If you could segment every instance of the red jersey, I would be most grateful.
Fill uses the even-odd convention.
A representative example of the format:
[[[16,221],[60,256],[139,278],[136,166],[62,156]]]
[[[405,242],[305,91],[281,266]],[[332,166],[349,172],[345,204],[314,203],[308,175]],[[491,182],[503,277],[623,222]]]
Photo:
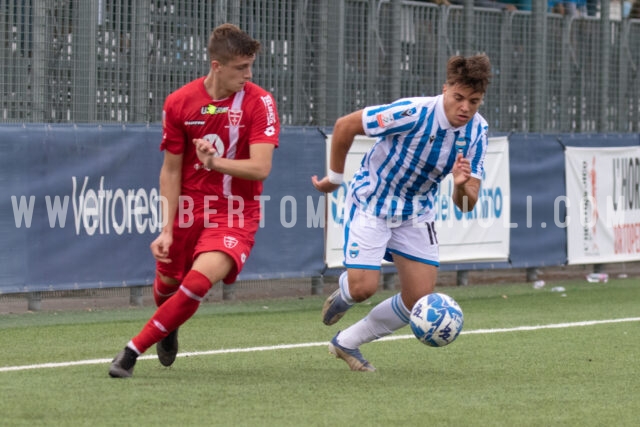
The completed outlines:
[[[242,90],[222,100],[212,100],[204,85],[204,76],[187,84],[169,95],[165,101],[163,111],[163,136],[160,149],[176,154],[183,154],[181,195],[191,197],[195,209],[204,206],[205,196],[209,197],[208,206],[222,212],[226,212],[228,204],[228,197],[242,198],[245,207],[252,211],[259,205],[259,201],[254,199],[262,193],[263,186],[261,181],[248,180],[230,176],[205,168],[197,157],[193,139],[200,138],[207,140],[215,147],[220,156],[231,159],[245,159],[250,157],[249,146],[255,143],[269,143],[278,146],[280,126],[275,100],[271,94],[254,83],[247,82]]]

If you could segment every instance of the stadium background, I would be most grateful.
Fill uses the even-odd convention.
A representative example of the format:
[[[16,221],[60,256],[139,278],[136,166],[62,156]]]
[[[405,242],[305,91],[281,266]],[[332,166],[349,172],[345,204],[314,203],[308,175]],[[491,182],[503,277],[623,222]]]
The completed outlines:
[[[355,109],[405,96],[439,94],[444,77],[445,63],[450,55],[486,52],[492,60],[495,75],[481,111],[488,120],[493,135],[509,135],[513,193],[550,199],[564,192],[562,145],[639,145],[640,124],[640,22],[611,16],[611,1],[603,0],[600,16],[575,18],[546,13],[546,2],[533,2],[533,11],[510,13],[471,7],[444,7],[425,2],[364,0],[360,1],[132,1],[0,0],[0,91],[0,134],[1,164],[0,232],[5,243],[0,251],[0,295],[28,296],[30,307],[38,309],[40,298],[63,292],[131,291],[131,302],[140,302],[151,282],[153,265],[148,252],[149,235],[110,236],[96,247],[85,238],[66,264],[51,262],[52,253],[63,259],[73,245],[58,229],[47,239],[48,227],[17,228],[11,196],[33,195],[44,205],[47,186],[60,171],[83,164],[76,176],[95,179],[115,171],[124,188],[137,188],[136,180],[156,182],[161,155],[157,150],[162,103],[168,92],[207,72],[206,43],[210,29],[223,22],[236,23],[263,43],[263,50],[255,64],[253,80],[275,94],[283,127],[282,147],[276,154],[273,174],[264,188],[276,201],[289,194],[301,203],[314,194],[308,176],[324,171],[323,139],[337,117]],[[283,228],[281,220],[261,230],[243,281],[250,290],[303,283],[314,292],[321,290],[325,277],[332,277],[323,267],[323,230],[306,227],[306,211],[298,209],[300,227]],[[528,278],[533,278],[540,267],[562,267],[566,261],[566,238],[560,230],[519,229],[512,232],[510,260],[502,264],[444,264],[443,271],[526,269]],[[523,202],[513,198],[512,217],[524,216]],[[551,218],[548,205],[534,207],[534,214]],[[281,218],[275,209],[268,217]],[[234,288],[226,288],[230,299]]]

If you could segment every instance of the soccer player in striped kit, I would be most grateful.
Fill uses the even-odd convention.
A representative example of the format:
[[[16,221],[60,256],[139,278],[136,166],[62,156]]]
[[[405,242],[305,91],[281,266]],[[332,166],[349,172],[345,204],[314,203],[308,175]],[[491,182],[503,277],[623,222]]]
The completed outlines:
[[[160,190],[164,220],[161,233],[151,244],[151,251],[156,260],[156,278],[154,284],[154,296],[158,309],[145,326],[114,359],[109,370],[109,375],[117,378],[130,377],[138,356],[155,344],[161,365],[171,366],[178,352],[177,329],[194,314],[213,284],[219,281],[230,284],[236,280],[254,244],[254,237],[259,227],[262,184],[271,171],[273,150],[278,146],[280,126],[275,100],[272,95],[251,81],[253,64],[261,44],[234,25],[224,24],[212,30],[208,44],[210,67],[208,74],[189,83],[168,96],[163,107],[163,134],[160,148],[165,151],[160,177]]]
[[[328,175],[319,180],[315,175],[311,182],[320,192],[334,192],[342,183],[346,156],[356,135],[366,135],[378,139],[363,159],[361,166],[352,179],[345,201],[344,248],[344,264],[347,270],[339,277],[339,288],[325,301],[322,311],[323,323],[332,325],[339,321],[350,307],[371,297],[378,289],[382,259],[394,262],[400,282],[400,292],[377,305],[364,318],[336,334],[329,344],[329,352],[342,359],[355,371],[375,371],[374,366],[364,358],[359,349],[361,345],[390,334],[409,323],[410,310],[419,298],[434,291],[439,263],[438,241],[434,224],[435,217],[434,200],[440,180],[453,173],[454,188],[452,198],[457,207],[464,212],[472,210],[478,199],[487,144],[487,122],[478,112],[491,77],[491,66],[487,55],[475,55],[470,57],[456,56],[450,58],[447,65],[447,76],[440,96],[406,98],[384,105],[370,106],[343,116],[336,121],[333,131]]]

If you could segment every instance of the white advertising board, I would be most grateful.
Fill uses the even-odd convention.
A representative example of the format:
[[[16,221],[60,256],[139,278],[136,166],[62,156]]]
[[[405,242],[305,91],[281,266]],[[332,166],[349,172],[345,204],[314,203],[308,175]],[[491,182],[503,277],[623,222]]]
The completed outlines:
[[[619,262],[640,260],[640,147],[611,147],[593,148],[567,147],[565,152],[566,194],[565,204],[567,213],[563,226],[567,228],[568,264],[585,264]]]
[[[441,263],[466,262],[494,262],[505,261],[509,258],[510,230],[510,189],[508,139],[505,137],[489,138],[488,150],[485,159],[485,173],[478,202],[472,212],[464,214],[453,204],[451,197],[453,187],[451,174],[442,181],[436,200],[437,213],[436,226],[440,248],[440,259]],[[350,180],[359,167],[363,156],[376,141],[372,138],[360,136],[355,139],[347,156],[344,174],[345,183],[327,198],[327,210],[325,260],[329,269],[343,266],[343,250],[344,240],[342,228],[344,200]],[[329,162],[331,138],[330,134],[327,138],[327,166]]]

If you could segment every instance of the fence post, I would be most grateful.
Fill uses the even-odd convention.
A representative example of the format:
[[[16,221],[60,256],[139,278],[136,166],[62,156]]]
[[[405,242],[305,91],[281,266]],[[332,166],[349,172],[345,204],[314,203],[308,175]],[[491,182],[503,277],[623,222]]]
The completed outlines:
[[[326,125],[345,113],[344,108],[344,77],[345,33],[344,29],[345,19],[345,2],[337,0],[323,0],[319,6],[320,14],[318,33],[318,59],[317,72],[318,124]]]
[[[396,279],[396,275],[393,273],[384,273],[382,277],[382,286],[384,290],[393,290],[395,289]]]
[[[529,63],[533,64],[530,76],[531,83],[530,88],[530,119],[528,127],[525,131],[534,132],[541,132],[545,130],[544,117],[544,102],[546,94],[545,88],[546,74],[547,70],[546,63],[547,25],[547,1],[532,1],[532,13],[531,38],[533,42],[532,56]]]
[[[296,15],[294,27],[293,40],[293,84],[292,101],[294,104],[292,121],[298,123],[303,122],[309,115],[309,107],[301,97],[296,97],[295,94],[305,93],[303,84],[305,72],[305,67],[309,60],[307,53],[306,39],[305,34],[307,34],[307,20],[306,15],[307,11],[303,4],[303,0],[297,0],[295,11]]]
[[[380,66],[379,61],[378,39],[379,35],[378,4],[378,0],[369,0],[368,16],[367,45],[367,56],[366,61],[367,65],[366,80],[366,88],[365,105],[374,105],[377,100],[376,88],[378,87]]]
[[[468,284],[468,271],[464,270],[462,270],[457,272],[457,286],[467,286]]]
[[[323,293],[324,287],[324,281],[323,276],[315,276],[311,278],[311,294],[314,295],[320,295]]]
[[[475,34],[474,15],[474,0],[464,0],[464,20],[463,18],[464,26],[464,54],[468,56],[476,53],[474,47]]]
[[[559,101],[560,107],[560,122],[559,127],[561,131],[578,131],[578,129],[572,129],[570,125],[569,114],[569,105],[571,101],[569,97],[569,93],[571,86],[571,62],[572,58],[571,51],[571,28],[574,21],[574,17],[566,15],[563,20],[563,27],[561,45],[561,76],[560,97]]]
[[[52,50],[50,46],[51,41],[50,36],[46,33],[51,29],[47,24],[46,13],[47,15],[47,6],[45,1],[40,0],[35,1],[32,9],[34,18],[32,34],[33,34],[32,89],[32,106],[31,113],[33,122],[45,122],[45,110],[48,106],[45,94],[47,90],[49,78],[46,76],[47,70],[47,60]],[[49,112],[49,120],[51,114]]]
[[[28,303],[28,310],[31,311],[40,311],[41,309],[41,303],[42,297],[41,292],[32,292],[27,295]]]
[[[601,13],[600,22],[601,26],[600,45],[600,64],[601,66],[599,76],[599,98],[597,103],[599,110],[597,128],[597,132],[605,132],[609,130],[608,121],[608,116],[607,112],[610,107],[609,102],[609,79],[611,64],[610,65],[611,41],[610,8],[610,0],[601,0]]]
[[[221,282],[218,283],[222,286],[222,299],[226,301],[232,301],[236,299],[236,293],[235,295],[236,287],[236,283],[228,284],[224,284]]]
[[[445,6],[439,6],[439,15],[437,33],[436,62],[437,62],[436,75],[437,86],[443,84],[446,80],[446,66],[448,59],[448,25],[449,7]]]
[[[134,287],[130,287],[130,299],[129,304],[132,306],[138,307],[142,307],[143,305],[143,287],[141,286],[132,286]]]
[[[402,35],[401,31],[393,31],[391,37],[392,37],[391,58],[391,94],[390,99],[394,100],[401,97],[401,70],[400,65],[402,61]],[[409,24],[403,21],[403,17],[402,8],[402,4],[401,0],[392,0],[392,22],[399,22],[403,25],[407,25]],[[414,19],[411,15],[408,19]]]
[[[131,121],[139,123],[158,121],[160,118],[149,116],[152,110],[148,108],[149,98],[149,64],[148,55],[151,50],[148,42],[149,38],[147,34],[151,33],[149,18],[150,10],[148,6],[145,2],[135,2],[132,7],[135,8],[134,20],[135,24],[131,32],[131,45],[132,57],[130,62],[131,70],[130,74],[131,82],[131,106],[128,108],[131,115]]]
[[[509,117],[509,102],[507,96],[509,88],[509,83],[508,76],[512,75],[513,62],[512,45],[512,26],[514,13],[503,14],[501,26],[500,51],[500,75],[498,81],[500,95],[498,99],[499,105],[499,122],[502,123],[512,122]],[[514,127],[510,123],[509,128]]]
[[[626,100],[628,95],[627,91],[629,90],[629,76],[628,69],[630,60],[629,56],[630,50],[629,46],[630,42],[630,23],[628,19],[624,19],[621,24],[622,25],[620,33],[619,44],[619,61],[618,68],[619,72],[618,91],[618,100],[617,111],[618,121],[616,129],[621,132],[628,131],[632,131],[634,127],[629,128],[629,118],[626,106],[627,105]]]
[[[98,12],[98,2],[92,1],[80,1],[74,9],[73,25],[74,29],[73,38],[74,57],[75,67],[73,73],[74,84],[72,97],[73,103],[73,111],[72,122],[83,123],[94,121],[98,119],[96,111],[97,75],[97,53]],[[101,19],[105,17],[100,13]]]

